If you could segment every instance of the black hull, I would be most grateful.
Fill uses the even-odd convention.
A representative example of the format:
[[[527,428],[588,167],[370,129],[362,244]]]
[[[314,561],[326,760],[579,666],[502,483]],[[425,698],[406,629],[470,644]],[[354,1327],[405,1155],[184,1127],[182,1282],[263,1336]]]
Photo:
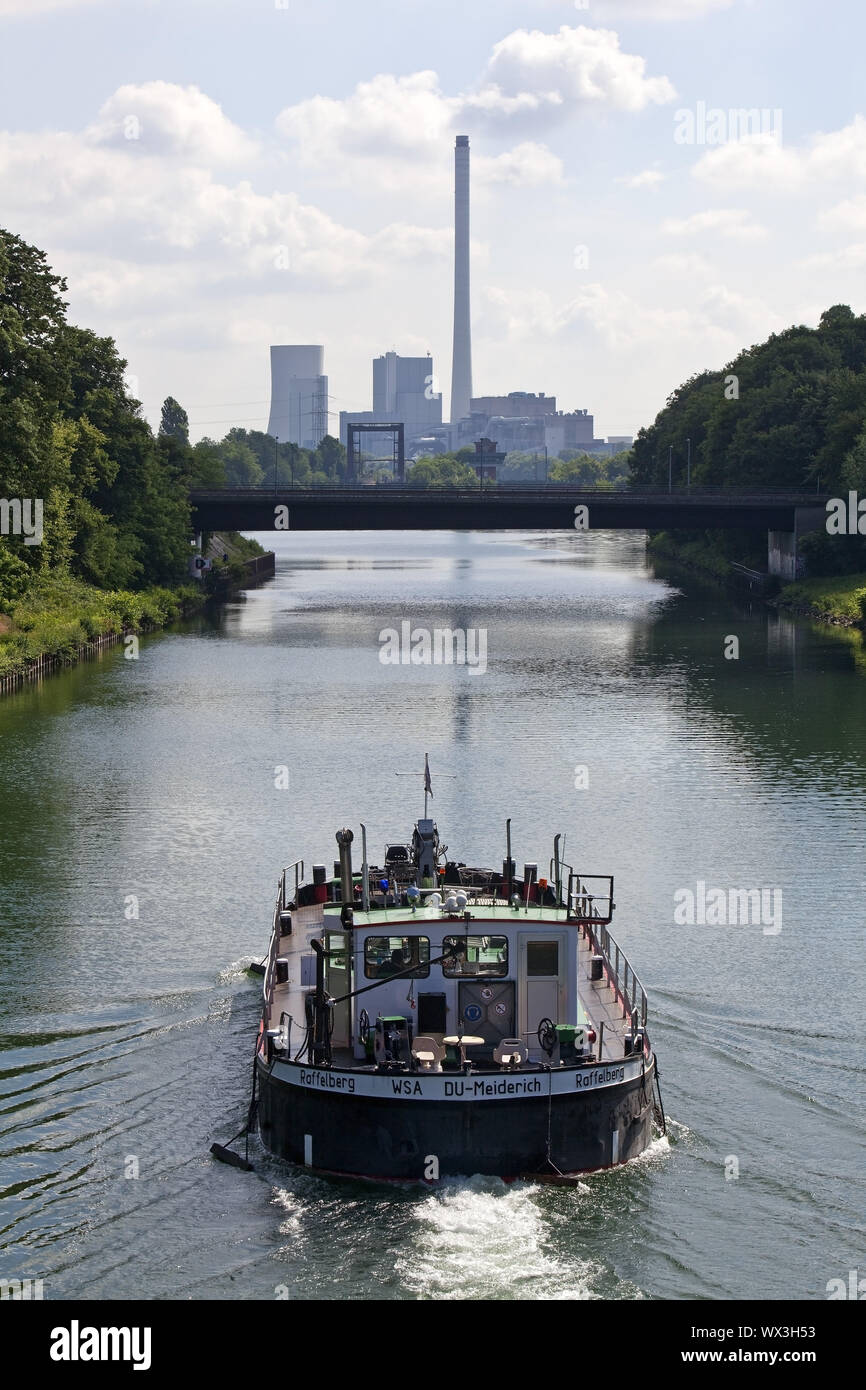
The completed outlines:
[[[581,1094],[546,1094],[546,1074],[541,1074],[545,1094],[486,1101],[418,1100],[408,1103],[392,1099],[308,1089],[286,1083],[258,1061],[259,1129],[266,1148],[286,1160],[328,1173],[407,1182],[480,1174],[505,1178],[587,1172],[629,1161],[646,1149],[652,1138],[654,1062],[648,1063],[645,1075]]]

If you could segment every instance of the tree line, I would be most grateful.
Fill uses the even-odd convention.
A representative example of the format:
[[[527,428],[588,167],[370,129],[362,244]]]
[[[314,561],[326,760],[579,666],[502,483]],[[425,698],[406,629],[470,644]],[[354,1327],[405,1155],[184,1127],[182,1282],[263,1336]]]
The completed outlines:
[[[696,373],[673,392],[651,426],[639,430],[629,463],[634,484],[647,485],[685,487],[689,471],[692,486],[794,489],[844,495],[852,489],[866,495],[866,315],[855,315],[847,305],[835,305],[822,313],[817,327],[794,326],[742,351],[723,369]],[[804,538],[800,546],[812,574],[829,574],[866,569],[866,537],[833,537],[818,531]],[[721,554],[766,561],[763,541],[748,533],[709,532],[702,538]]]

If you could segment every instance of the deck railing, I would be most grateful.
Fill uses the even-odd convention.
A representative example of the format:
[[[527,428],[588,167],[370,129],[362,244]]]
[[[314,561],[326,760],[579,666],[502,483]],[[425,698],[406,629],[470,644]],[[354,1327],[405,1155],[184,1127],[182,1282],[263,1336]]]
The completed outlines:
[[[614,885],[613,876],[595,876],[580,874],[564,861],[560,861],[560,871],[568,870],[567,906],[569,920],[582,926],[594,954],[601,956],[611,987],[621,1000],[624,1011],[630,1020],[633,1031],[647,1024],[647,996],[642,984],[608,928],[615,906],[613,897]]]
[[[593,953],[603,958],[611,986],[622,1001],[624,1010],[631,1021],[632,1031],[647,1024],[647,995],[639,979],[606,925],[597,925],[587,922],[585,928]]]
[[[569,868],[566,906],[570,920],[578,922],[602,923],[607,924],[611,921],[614,908],[613,891],[614,880],[612,875],[593,875],[579,874],[563,863],[562,868]]]
[[[294,870],[294,900],[296,901],[300,883],[304,876],[304,861],[300,859],[282,869],[280,880],[280,896],[281,910],[287,909],[291,900],[287,896],[287,876]]]
[[[294,871],[294,898],[296,902],[298,889],[304,874],[304,860],[299,860],[282,869],[278,883],[278,892],[275,906],[271,940],[269,946],[267,966],[262,986],[264,1028],[268,1027],[268,1016],[272,991],[276,959],[279,952],[280,930],[280,913],[288,908],[291,899],[287,895],[288,876]]]

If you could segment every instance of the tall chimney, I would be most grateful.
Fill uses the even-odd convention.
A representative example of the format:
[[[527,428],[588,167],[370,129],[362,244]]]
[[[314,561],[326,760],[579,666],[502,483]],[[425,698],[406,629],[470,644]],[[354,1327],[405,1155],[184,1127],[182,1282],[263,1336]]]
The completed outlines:
[[[472,389],[470,299],[469,229],[470,196],[469,173],[469,137],[457,136],[455,151],[455,245],[454,320],[451,404],[452,446],[456,444],[456,431],[458,422],[469,414]]]

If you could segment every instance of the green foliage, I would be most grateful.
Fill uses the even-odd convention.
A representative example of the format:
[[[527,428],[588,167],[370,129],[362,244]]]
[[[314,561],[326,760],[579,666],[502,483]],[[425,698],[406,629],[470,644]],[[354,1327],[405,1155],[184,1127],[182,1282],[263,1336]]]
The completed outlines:
[[[8,613],[10,609],[26,590],[31,580],[31,572],[29,566],[13,552],[4,540],[0,540],[0,612]]]
[[[251,537],[247,537],[236,531],[223,531],[214,535],[214,541],[218,549],[222,547],[234,558],[245,559],[263,555],[267,552],[262,545]]]
[[[189,533],[188,460],[171,455],[159,446],[123,383],[124,364],[112,340],[66,323],[63,280],[51,272],[41,251],[0,229],[0,496],[43,499],[44,531],[42,545],[25,546],[22,538],[7,537],[12,553],[36,575],[67,573],[104,586],[137,588],[176,582],[185,572]]]
[[[475,471],[464,461],[453,455],[446,454],[433,457],[421,458],[406,470],[405,481],[408,486],[426,490],[461,489],[478,489],[480,485]],[[471,450],[471,456],[475,458],[475,451]],[[467,450],[461,450],[460,454],[466,454]]]
[[[809,577],[818,577],[852,573],[866,567],[866,536],[831,536],[823,529],[808,533],[798,540],[798,552],[805,562]]]
[[[202,439],[192,450],[194,469],[189,485],[195,487],[273,488],[275,484],[281,490],[289,488],[333,487],[344,479],[346,471],[346,449],[337,439],[326,435],[315,450],[308,450],[290,442],[277,442],[273,437],[260,431],[249,431],[236,426],[220,441]]]
[[[187,413],[173,397],[168,396],[163,403],[161,411],[161,421],[158,436],[176,439],[188,445],[189,439],[189,422]]]
[[[782,607],[807,608],[817,617],[845,623],[866,624],[866,571],[846,575],[842,578],[815,578],[787,585],[781,592],[778,602]]]
[[[701,570],[724,582],[730,578],[729,561],[703,537],[696,537],[691,532],[687,537],[680,532],[671,533],[657,532],[652,535],[648,547],[653,554],[668,557],[686,566]]]
[[[633,451],[632,475],[637,483],[667,486],[669,451],[673,449],[673,486],[682,488],[686,483],[687,440],[691,440],[691,481],[696,485],[797,488],[837,489],[842,485],[843,469],[857,471],[857,461],[849,462],[866,427],[866,315],[856,316],[847,306],[837,305],[822,314],[817,330],[797,325],[741,353],[721,371],[699,373],[677,388],[650,428],[640,430]]]
[[[532,481],[542,481],[544,477],[545,462],[543,454],[515,450],[507,453],[503,464],[499,465],[497,477],[507,482]]]
[[[816,490],[838,495],[852,489],[866,491],[866,315],[856,316],[847,305],[835,305],[822,314],[817,329],[795,326],[743,352],[719,372],[702,372],[675,390],[651,427],[640,430],[632,452],[633,482],[667,487],[669,454],[672,449],[674,488],[686,483],[687,440],[691,440],[691,480],[693,485]],[[799,547],[811,575],[820,576],[862,569],[866,561],[866,541],[859,537],[831,537],[817,532],[802,539]]]
[[[83,644],[101,636],[161,627],[204,602],[202,585],[177,587],[186,576],[191,529],[188,495],[190,487],[259,486],[265,474],[258,453],[243,431],[234,431],[219,445],[209,441],[190,447],[186,412],[171,396],[164,401],[159,437],[155,438],[123,382],[125,365],[112,340],[66,323],[63,280],[52,273],[42,252],[0,229],[0,496],[43,501],[42,543],[26,546],[22,535],[0,538],[0,675],[24,671],[31,661],[46,655],[70,661]],[[340,445],[323,440],[319,469],[339,467]],[[238,537],[232,552],[241,557],[262,551],[255,542]],[[230,581],[243,572],[236,559],[225,570]],[[263,449],[274,444],[261,435],[248,437]]]
[[[589,487],[611,488],[625,486],[630,478],[630,450],[623,451],[613,456],[601,456],[569,449],[562,451],[559,457],[550,461],[548,471],[550,482],[567,482]]]
[[[82,645],[99,637],[130,631],[138,632],[162,626],[200,607],[204,597],[199,586],[188,585],[169,590],[157,587],[141,591],[103,591],[67,575],[45,575],[36,579],[10,610],[12,626],[8,632],[0,632],[0,676],[24,672],[29,664],[41,656],[52,656],[71,662]]]
[[[852,489],[866,495],[866,425],[864,425],[844,458],[842,469],[842,483],[843,489]],[[863,415],[866,416],[866,408]]]
[[[203,583],[205,593],[212,598],[222,598],[226,597],[243,583],[247,577],[247,571],[244,562],[238,559],[231,559],[227,562],[215,561],[211,569],[204,574]]]

